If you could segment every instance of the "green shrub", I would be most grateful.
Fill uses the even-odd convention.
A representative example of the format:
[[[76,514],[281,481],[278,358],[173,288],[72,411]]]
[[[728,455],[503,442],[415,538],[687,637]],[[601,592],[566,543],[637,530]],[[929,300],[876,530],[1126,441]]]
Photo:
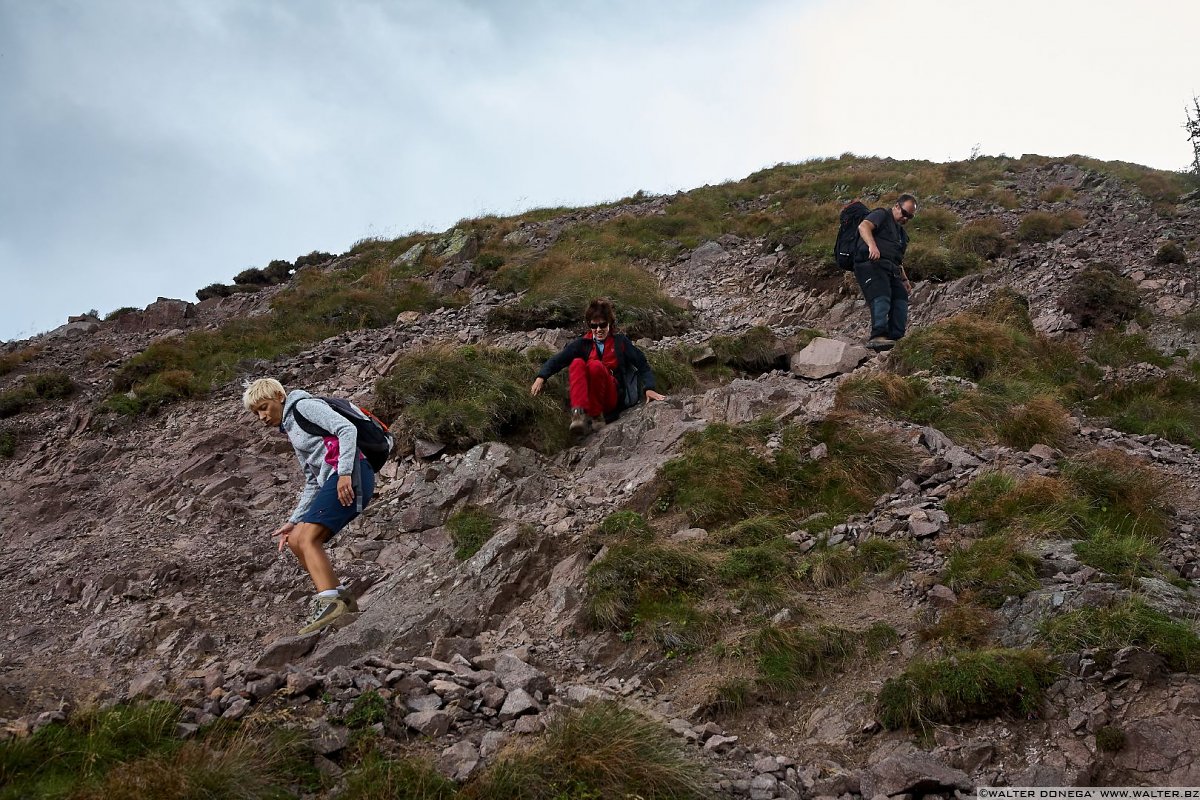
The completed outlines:
[[[1031,338],[1017,329],[970,314],[959,314],[940,321],[934,325],[914,330],[897,344],[892,354],[902,372],[929,370],[942,375],[951,375],[977,381],[995,371],[1014,368],[1027,362],[1033,349]]]
[[[458,449],[465,449],[478,443],[498,440],[530,446],[548,454],[568,445],[567,421],[562,411],[566,392],[553,380],[540,397],[530,396],[530,386],[542,360],[543,353],[522,353],[503,349],[475,346],[453,348],[441,346],[407,353],[397,360],[390,374],[376,381],[375,392],[379,415],[394,426],[396,433],[438,441]]]
[[[25,384],[33,393],[37,397],[43,399],[63,399],[72,395],[77,390],[72,379],[64,373],[56,371],[35,373],[26,377]]]
[[[1200,448],[1200,381],[1176,375],[1169,375],[1160,380],[1148,381],[1118,382],[1103,386],[1100,394],[1085,404],[1088,413],[1109,418],[1112,427],[1135,434],[1154,434],[1170,441]]]
[[[1040,627],[1040,636],[1055,653],[1065,653],[1094,648],[1109,656],[1126,647],[1138,647],[1161,655],[1173,671],[1194,672],[1200,669],[1200,640],[1190,624],[1174,620],[1165,614],[1150,607],[1141,598],[1132,597],[1104,606],[1089,606],[1048,619]]]
[[[1017,240],[1023,242],[1043,243],[1051,241],[1067,231],[1081,227],[1085,220],[1079,212],[1072,210],[1060,213],[1052,213],[1035,211],[1027,214],[1021,219],[1016,235]]]
[[[743,548],[762,545],[785,536],[789,531],[789,523],[785,518],[760,514],[736,522],[721,529],[709,537],[714,544]]]
[[[1053,203],[1074,199],[1075,192],[1069,187],[1061,184],[1048,187],[1039,194],[1039,199],[1044,202]]]
[[[635,609],[642,603],[671,597],[677,593],[693,589],[707,576],[708,568],[704,561],[691,553],[641,540],[635,540],[612,545],[604,557],[594,563],[588,570],[586,609],[595,626],[625,631],[632,624]]]
[[[1113,449],[1097,449],[1087,454],[1067,460],[1062,466],[1062,473],[1090,502],[1090,530],[1107,529],[1117,533],[1135,533],[1156,538],[1167,531],[1167,521],[1172,508],[1171,497],[1174,485],[1163,473],[1134,456]]]
[[[919,638],[923,641],[938,641],[949,651],[980,648],[989,641],[991,631],[997,624],[996,615],[990,610],[968,603],[959,603],[942,611],[937,622],[918,631]]]
[[[597,702],[556,715],[539,741],[525,748],[505,752],[478,779],[465,786],[462,796],[479,800],[543,800],[639,797],[645,800],[697,800],[712,796],[713,788],[700,761],[681,740],[661,725],[615,703]]]
[[[800,565],[798,572],[803,578],[817,588],[833,588],[845,585],[858,578],[864,570],[862,562],[855,558],[855,554],[846,548],[837,548],[819,547],[810,553]]]
[[[1095,735],[1098,749],[1103,752],[1116,752],[1122,750],[1126,743],[1126,737],[1123,731],[1119,728],[1110,725],[1106,725],[1098,728]]]
[[[754,636],[753,649],[758,655],[758,686],[766,692],[777,695],[791,695],[819,679],[838,673],[856,651],[856,633],[847,630],[833,627],[821,627],[811,630],[789,626],[785,627],[765,626]]]
[[[624,510],[611,513],[602,521],[599,527],[599,532],[606,537],[629,538],[648,538],[652,536],[652,531],[642,514],[628,510]]]
[[[969,313],[988,321],[1013,328],[1030,336],[1035,335],[1030,314],[1029,300],[1026,296],[1008,287],[1002,287],[992,292],[984,301],[970,309]]]
[[[773,456],[765,448],[766,439],[776,428],[770,421],[739,427],[717,424],[687,435],[682,454],[662,467],[662,500],[682,509],[695,524],[711,526],[764,514],[799,519],[818,511],[839,515],[868,507],[878,494],[893,486],[898,476],[914,467],[914,455],[910,448],[890,436],[859,427],[851,420],[835,416],[818,425],[789,425],[778,431],[783,444]],[[807,453],[817,444],[826,445],[827,457],[810,461]]]
[[[373,748],[361,760],[345,773],[345,790],[337,795],[342,800],[454,800],[462,796],[457,785],[451,780],[441,776],[431,764],[415,758],[390,758]]]
[[[35,395],[24,387],[0,392],[0,419],[11,417],[23,412],[33,403]]]
[[[997,609],[1008,596],[1020,596],[1038,587],[1037,571],[1038,559],[1022,551],[1017,543],[1002,534],[977,540],[966,547],[957,549],[947,559],[945,582],[958,593],[968,592],[983,605]]]
[[[1125,335],[1109,330],[1097,335],[1088,349],[1088,355],[1099,364],[1115,367],[1123,367],[1144,362],[1160,367],[1170,367],[1172,359],[1150,346],[1145,336],[1141,334],[1133,335]]]
[[[790,544],[786,540],[778,539],[768,543],[749,547],[738,548],[730,551],[718,569],[718,574],[722,581],[734,584],[754,579],[770,582],[782,580],[790,571],[791,561],[789,557]]]
[[[126,315],[139,312],[140,308],[126,306],[118,308],[107,314],[103,320],[107,322],[114,321]]]
[[[1000,221],[992,218],[985,218],[970,222],[957,231],[950,239],[951,248],[961,252],[971,254],[987,260],[992,260],[1007,253],[1012,245],[1005,235]]]
[[[650,350],[645,353],[656,380],[657,391],[668,395],[685,388],[690,389],[699,386],[699,381],[695,370],[686,354],[676,349],[670,350]]]
[[[763,373],[775,368],[780,360],[779,347],[780,341],[769,327],[757,326],[735,336],[715,336],[708,343],[721,363],[740,371],[754,373]]]
[[[13,371],[21,365],[34,358],[41,352],[41,348],[36,346],[30,346],[7,353],[0,356],[0,377]]]
[[[454,513],[448,518],[446,525],[456,549],[455,556],[461,561],[469,558],[479,551],[482,547],[495,533],[497,520],[490,512],[478,506],[468,505]]]
[[[345,719],[346,725],[351,728],[361,728],[383,722],[387,719],[388,711],[388,701],[376,691],[368,690],[356,697],[351,708]]]
[[[1119,535],[1107,530],[1095,532],[1089,539],[1074,544],[1074,549],[1081,562],[1130,583],[1139,577],[1155,575],[1159,569],[1160,551],[1156,543],[1144,536],[1133,534]]]
[[[972,252],[919,242],[915,242],[907,250],[904,261],[904,269],[912,281],[920,280],[943,281],[953,280],[980,269],[983,264],[982,258]]]
[[[489,324],[510,329],[527,330],[541,327],[554,328],[582,329],[584,312],[589,302],[596,297],[607,297],[614,302],[619,329],[634,338],[647,337],[657,338],[683,332],[687,327],[687,315],[663,294],[653,276],[635,266],[618,261],[587,262],[565,257],[548,256],[528,268],[528,291],[516,305],[497,306],[488,315]],[[510,274],[507,267],[497,272],[497,280],[505,280]]]
[[[1096,264],[1085,268],[1073,277],[1063,295],[1060,306],[1080,326],[1104,330],[1115,327],[1138,316],[1142,307],[1141,298],[1136,284],[1130,279],[1118,274],[1112,265]]]
[[[960,653],[943,659],[914,662],[900,675],[887,681],[880,693],[878,704],[879,719],[887,729],[905,728],[927,730],[931,724],[963,722],[972,719],[982,719],[1010,713],[1023,716],[1038,712],[1045,690],[1057,676],[1056,667],[1038,651],[994,649]]]
[[[1168,241],[1161,246],[1157,251],[1154,259],[1155,263],[1160,265],[1173,264],[1185,265],[1187,261],[1186,253],[1180,245],[1173,241]]]
[[[11,431],[0,431],[0,458],[10,458],[14,456],[16,451],[17,438],[16,434]]]

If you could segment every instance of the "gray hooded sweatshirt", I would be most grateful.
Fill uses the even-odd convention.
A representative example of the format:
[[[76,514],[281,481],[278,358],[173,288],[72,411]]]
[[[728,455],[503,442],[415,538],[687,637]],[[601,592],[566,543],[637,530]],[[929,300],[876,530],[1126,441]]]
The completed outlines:
[[[293,390],[286,396],[281,427],[290,440],[305,476],[305,484],[300,493],[297,505],[289,518],[290,522],[297,523],[308,509],[321,486],[334,476],[353,476],[358,457],[357,430],[353,424],[323,401],[303,390]],[[303,430],[290,412],[297,405],[304,418],[337,438],[338,454],[336,471],[326,460],[329,450],[323,437],[310,434]],[[355,485],[356,499],[362,496],[359,488]]]

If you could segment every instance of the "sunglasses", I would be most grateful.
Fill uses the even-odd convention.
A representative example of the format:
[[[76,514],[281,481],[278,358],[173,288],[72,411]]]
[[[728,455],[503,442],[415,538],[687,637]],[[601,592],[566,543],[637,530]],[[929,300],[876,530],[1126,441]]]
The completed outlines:
[[[596,322],[588,323],[589,328],[596,330],[607,328],[609,325],[609,323],[605,321],[606,322]]]
[[[910,212],[901,205],[900,209],[902,217],[907,220],[914,218],[914,212]]]

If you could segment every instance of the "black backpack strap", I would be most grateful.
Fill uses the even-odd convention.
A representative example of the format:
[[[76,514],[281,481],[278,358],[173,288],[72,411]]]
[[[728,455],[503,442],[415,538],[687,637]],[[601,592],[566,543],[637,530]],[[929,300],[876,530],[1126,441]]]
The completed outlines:
[[[324,437],[333,435],[330,432],[326,431],[318,425],[312,422],[302,415],[298,408],[299,400],[291,406],[288,412],[295,420],[301,429],[313,436]],[[304,399],[321,399],[319,398],[301,398]]]

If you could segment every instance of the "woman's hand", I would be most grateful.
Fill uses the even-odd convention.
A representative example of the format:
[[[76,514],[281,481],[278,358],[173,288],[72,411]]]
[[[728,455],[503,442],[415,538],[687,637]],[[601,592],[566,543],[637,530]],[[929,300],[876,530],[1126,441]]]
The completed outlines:
[[[530,392],[532,396],[537,396],[541,393],[545,383],[545,380],[540,376],[536,378],[531,387]]]
[[[348,506],[354,501],[354,492],[352,484],[352,476],[346,475],[339,476],[337,486],[337,493],[339,501],[343,506]]]
[[[666,399],[668,397],[648,388],[645,392],[645,397],[647,402],[654,401],[661,401]]]
[[[289,521],[270,535],[279,537],[278,551],[282,552],[283,548],[288,544],[288,537],[291,531],[295,528],[295,524]]]

